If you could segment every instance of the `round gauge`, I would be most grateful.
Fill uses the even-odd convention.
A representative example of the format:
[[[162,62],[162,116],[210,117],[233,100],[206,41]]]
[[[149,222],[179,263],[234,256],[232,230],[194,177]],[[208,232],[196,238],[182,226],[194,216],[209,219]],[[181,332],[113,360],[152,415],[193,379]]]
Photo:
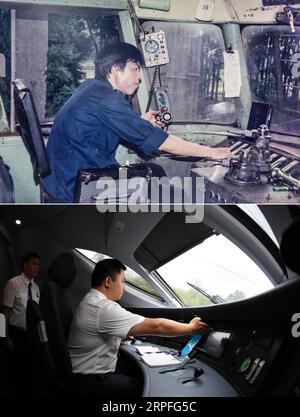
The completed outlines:
[[[153,53],[157,52],[158,48],[159,48],[159,44],[154,40],[148,40],[145,44],[145,48],[148,53]]]

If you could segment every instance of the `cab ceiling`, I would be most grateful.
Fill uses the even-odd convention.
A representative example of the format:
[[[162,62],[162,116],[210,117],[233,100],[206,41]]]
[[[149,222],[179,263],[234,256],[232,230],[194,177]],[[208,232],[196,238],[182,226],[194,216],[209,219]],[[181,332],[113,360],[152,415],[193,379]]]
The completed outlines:
[[[71,248],[77,247],[94,250],[105,249],[105,245],[107,232],[107,226],[110,222],[111,213],[99,213],[95,206],[20,206],[0,206],[0,219],[15,238],[24,231],[33,231],[37,233],[41,236],[48,237],[55,241],[63,242]],[[20,226],[16,225],[15,220],[19,219],[23,222]]]
[[[134,254],[137,261],[147,269],[151,271],[161,266],[188,249],[203,241],[215,233],[213,229],[202,222],[192,224],[186,222],[186,215],[183,213],[176,213],[170,212],[162,219],[145,239]]]
[[[120,10],[115,9],[111,8],[110,9],[104,8],[95,7],[83,5],[81,6],[77,6],[69,4],[63,4],[58,6],[44,3],[38,4],[38,2],[19,3],[17,2],[5,2],[0,0],[0,7],[3,8],[15,9],[18,11],[23,11],[28,12],[29,10],[32,14],[32,18],[39,18],[40,14],[50,13],[59,14],[65,14],[83,16],[108,16],[117,15]]]
[[[54,241],[63,242],[73,248],[77,247],[91,250],[107,252],[106,248],[108,235],[111,231],[112,223],[118,219],[118,213],[99,213],[95,206],[0,206],[0,219],[10,232],[14,239],[18,239],[19,234],[23,232],[34,232],[46,239],[48,238]],[[136,250],[135,255],[138,262],[149,270],[155,269],[181,253],[215,233],[213,229],[204,223],[186,224],[186,214],[170,212],[165,214],[147,236],[141,236],[141,244],[138,248],[134,247],[132,251]],[[126,228],[127,232],[126,239],[129,243],[133,238],[132,233],[136,234],[143,233],[137,226],[137,218],[133,216],[122,216],[122,221],[127,223]],[[142,220],[151,223],[151,213],[145,213]],[[19,227],[15,222],[17,219],[23,221]]]
[[[29,233],[33,232],[41,238],[64,243],[71,248],[75,247],[97,251],[109,254],[108,248],[115,247],[112,255],[117,257],[120,253],[129,259],[133,254],[137,262],[150,271],[155,269],[216,233],[215,228],[220,232],[233,226],[236,240],[244,239],[244,232],[250,228],[250,219],[236,206],[206,206],[204,221],[197,223],[186,223],[186,214],[172,212],[164,214],[161,219],[157,219],[157,213],[142,213],[138,216],[133,213],[99,213],[94,205],[88,206],[51,206],[1,205],[0,210],[0,220],[6,227],[10,233],[13,241],[17,241],[22,232]],[[278,248],[258,226],[253,222],[250,234],[255,233],[258,240],[264,244],[276,259],[279,255]],[[281,213],[286,207],[274,206],[269,208],[272,215],[270,220],[281,221],[286,218],[287,213]],[[237,225],[229,225],[224,217],[225,213],[237,221]],[[125,233],[118,233],[118,224],[122,224]],[[23,222],[18,227],[14,221],[18,219]],[[270,219],[269,210],[264,210],[265,214]],[[243,216],[246,223],[242,225]]]

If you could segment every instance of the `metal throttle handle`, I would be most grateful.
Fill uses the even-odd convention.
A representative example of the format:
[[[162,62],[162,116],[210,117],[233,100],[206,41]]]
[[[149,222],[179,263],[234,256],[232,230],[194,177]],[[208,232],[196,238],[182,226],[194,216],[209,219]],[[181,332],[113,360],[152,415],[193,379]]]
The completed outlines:
[[[278,168],[275,168],[273,171],[275,175],[281,178],[288,183],[288,184],[293,186],[297,188],[298,189],[300,189],[300,181],[293,177],[284,173],[283,171]]]

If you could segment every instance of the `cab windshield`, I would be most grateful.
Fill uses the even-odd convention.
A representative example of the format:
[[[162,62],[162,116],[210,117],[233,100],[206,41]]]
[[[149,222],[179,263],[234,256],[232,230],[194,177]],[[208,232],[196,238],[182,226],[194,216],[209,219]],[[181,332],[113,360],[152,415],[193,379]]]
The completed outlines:
[[[163,30],[165,34],[170,58],[170,64],[160,66],[160,77],[162,86],[167,88],[170,97],[174,123],[201,123],[232,124],[236,121],[235,107],[232,99],[225,99],[224,82],[224,64],[223,53],[225,49],[223,37],[221,29],[217,26],[208,24],[179,23],[150,21],[143,24],[143,29],[147,32]],[[149,74],[152,81],[153,75],[153,69],[149,67]]]
[[[223,235],[216,233],[159,268],[157,272],[178,297],[184,307],[201,306],[236,301],[257,295],[271,289],[274,285],[264,271],[237,245]],[[239,205],[240,209],[255,222],[260,229],[265,232],[277,247],[280,246],[268,221],[258,206],[251,205]]]
[[[197,306],[202,306],[240,300],[256,295],[271,289],[273,285],[264,272],[257,266],[255,262],[238,247],[222,235],[213,235],[200,244],[191,249],[159,268],[157,271],[164,281],[165,280],[179,298],[184,306],[188,307]]]

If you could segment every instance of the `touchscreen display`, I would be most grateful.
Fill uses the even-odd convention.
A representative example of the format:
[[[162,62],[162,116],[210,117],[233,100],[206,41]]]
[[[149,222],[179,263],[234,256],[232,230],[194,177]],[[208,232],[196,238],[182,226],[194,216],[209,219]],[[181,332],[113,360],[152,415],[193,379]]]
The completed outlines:
[[[188,355],[193,349],[197,344],[201,338],[203,336],[201,335],[194,335],[184,347],[181,352],[181,356],[188,356]]]
[[[222,356],[223,352],[228,341],[230,339],[231,333],[227,332],[211,331],[213,332],[210,332],[204,344],[201,348],[201,350],[212,356],[219,358]]]

